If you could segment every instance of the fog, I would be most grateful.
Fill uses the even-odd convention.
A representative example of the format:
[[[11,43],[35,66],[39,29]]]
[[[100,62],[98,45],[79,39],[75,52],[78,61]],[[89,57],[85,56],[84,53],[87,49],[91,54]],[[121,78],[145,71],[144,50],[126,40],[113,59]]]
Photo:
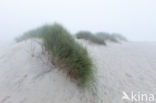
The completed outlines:
[[[68,29],[72,34],[80,30],[88,30],[92,32],[96,32],[100,31],[112,33],[120,33],[127,37],[130,41],[156,41],[156,0],[0,0],[0,42],[5,42],[13,39],[17,36],[22,34],[22,33],[47,23],[52,23],[56,22],[60,23]]]

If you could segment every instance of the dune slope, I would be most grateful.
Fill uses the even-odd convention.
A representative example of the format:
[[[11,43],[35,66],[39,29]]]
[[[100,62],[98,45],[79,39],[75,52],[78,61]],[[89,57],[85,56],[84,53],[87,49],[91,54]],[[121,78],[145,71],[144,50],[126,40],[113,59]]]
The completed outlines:
[[[156,58],[156,43],[135,42],[131,42],[119,44],[109,44],[108,46],[104,46],[92,44],[84,41],[78,41],[87,48],[89,53],[93,60],[97,70],[97,94],[96,96],[90,93],[90,91],[84,90],[80,88],[61,71],[57,68],[56,68],[48,61],[48,57],[46,53],[42,51],[42,47],[38,41],[27,40],[23,42],[14,44],[4,49],[0,49],[0,103],[125,103],[125,101],[121,100],[122,95],[122,91],[128,92],[135,91],[144,91],[149,93],[156,94]]]

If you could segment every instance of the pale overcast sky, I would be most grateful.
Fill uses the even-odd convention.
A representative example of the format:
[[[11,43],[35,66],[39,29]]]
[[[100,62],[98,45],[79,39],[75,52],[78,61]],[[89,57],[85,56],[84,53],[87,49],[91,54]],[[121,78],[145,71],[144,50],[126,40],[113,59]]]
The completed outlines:
[[[42,25],[46,23],[51,23],[56,22],[60,23],[66,27],[72,34],[80,30],[88,30],[94,32],[100,31],[114,33],[112,32],[120,33],[126,36],[129,40],[138,41],[156,41],[156,0],[0,0],[0,41],[7,41],[12,39],[18,35],[22,34],[24,32]]]

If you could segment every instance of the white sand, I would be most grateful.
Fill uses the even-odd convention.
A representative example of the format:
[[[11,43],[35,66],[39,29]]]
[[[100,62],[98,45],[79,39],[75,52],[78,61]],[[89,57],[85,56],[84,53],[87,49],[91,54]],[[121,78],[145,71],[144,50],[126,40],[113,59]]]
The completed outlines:
[[[156,43],[136,42],[131,42],[119,44],[110,44],[107,46],[100,46],[86,42],[80,41],[87,49],[97,67],[97,81],[98,95],[93,97],[92,92],[85,91],[76,86],[74,82],[67,78],[65,73],[63,73],[56,68],[54,68],[48,60],[47,54],[42,54],[41,46],[37,43],[30,40],[15,44],[8,47],[0,49],[0,103],[124,103],[126,102],[121,100],[122,95],[122,91],[130,92],[131,91],[145,91],[156,95]]]

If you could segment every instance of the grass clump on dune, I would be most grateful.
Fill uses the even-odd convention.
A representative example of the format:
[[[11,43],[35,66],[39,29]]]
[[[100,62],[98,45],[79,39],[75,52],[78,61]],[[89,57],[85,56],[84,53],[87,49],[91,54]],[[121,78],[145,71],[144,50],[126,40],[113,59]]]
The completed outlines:
[[[117,33],[111,34],[104,32],[99,32],[95,34],[97,35],[96,36],[104,40],[105,41],[109,41],[117,43],[121,41],[127,41],[127,39],[123,36],[120,34],[115,34]]]
[[[68,74],[68,75],[77,80],[83,85],[86,85],[89,81],[93,79],[93,74],[92,65],[93,67],[92,60],[89,58],[87,50],[77,43],[67,30],[65,30],[62,26],[58,24],[55,24],[51,26],[45,26],[43,32],[44,33],[43,38],[45,47],[51,54],[52,55],[52,59],[56,61],[59,65],[60,66],[67,70]]]
[[[106,32],[100,32],[96,33],[96,36],[102,39],[106,40],[110,39],[110,34]]]
[[[96,33],[96,36],[106,41],[108,41],[115,42],[115,43],[119,42],[117,38],[114,36],[108,33],[104,32],[100,32]]]
[[[77,33],[76,36],[78,39],[83,39],[88,40],[95,43],[100,44],[106,45],[105,44],[104,40],[96,36],[90,32],[86,31],[81,31]]]
[[[87,50],[75,41],[75,40],[65,28],[58,24],[55,24],[51,25],[46,25],[39,28],[33,31],[35,33],[32,35],[27,37],[38,37],[42,39],[43,39],[43,45],[48,52],[52,63],[61,69],[67,72],[67,75],[72,78],[78,81],[78,84],[79,82],[81,86],[85,86],[89,84],[94,80],[93,65],[92,61],[88,54]]]

